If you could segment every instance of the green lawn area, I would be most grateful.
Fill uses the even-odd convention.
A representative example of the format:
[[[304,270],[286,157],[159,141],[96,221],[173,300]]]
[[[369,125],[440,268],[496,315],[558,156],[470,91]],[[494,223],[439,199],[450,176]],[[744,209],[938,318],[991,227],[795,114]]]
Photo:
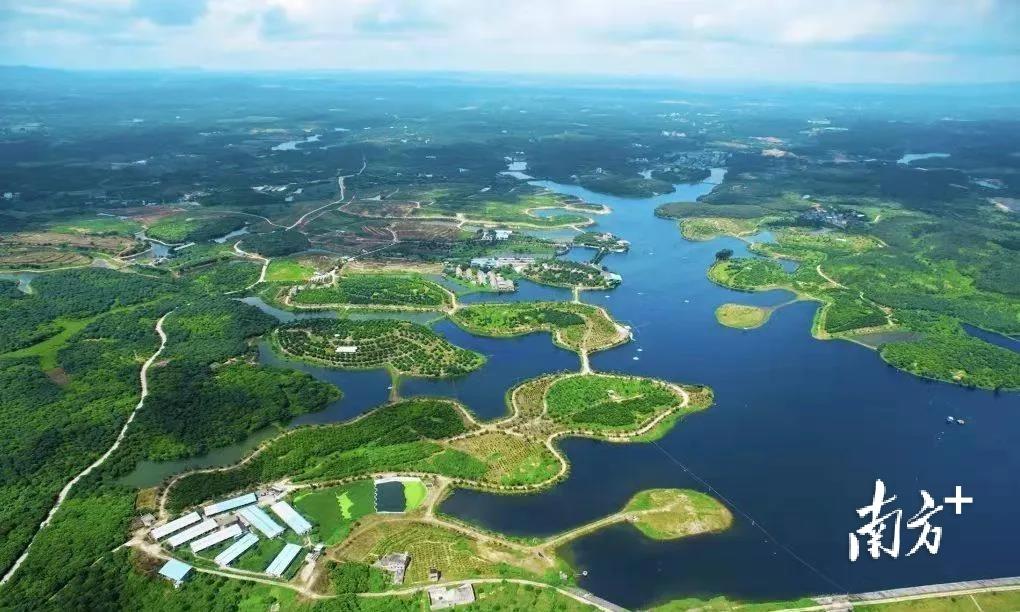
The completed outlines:
[[[361,517],[375,512],[375,501],[374,482],[370,480],[361,480],[350,484],[317,490],[297,495],[294,499],[294,504],[297,510],[311,521],[318,532],[321,541],[327,545],[333,545],[342,541],[350,531],[352,524]]]
[[[133,234],[141,230],[141,225],[134,221],[115,217],[97,216],[90,216],[60,222],[50,226],[49,230],[60,233],[75,233],[98,234],[114,233],[125,234]]]
[[[422,503],[427,495],[427,488],[420,480],[404,481],[405,511],[411,511],[419,507]]]
[[[34,345],[4,354],[4,358],[13,358],[37,356],[40,360],[40,367],[44,370],[51,370],[57,368],[57,354],[69,338],[99,317],[89,317],[81,319],[58,318],[54,322],[63,328],[61,332]]]
[[[771,313],[770,309],[752,305],[745,305],[739,304],[727,303],[718,307],[715,313],[718,322],[724,326],[742,329],[750,329],[758,327],[764,324],[767,320]]]
[[[266,278],[267,282],[293,282],[297,283],[305,281],[315,273],[315,269],[311,266],[305,265],[296,260],[290,259],[273,259],[267,269]]]

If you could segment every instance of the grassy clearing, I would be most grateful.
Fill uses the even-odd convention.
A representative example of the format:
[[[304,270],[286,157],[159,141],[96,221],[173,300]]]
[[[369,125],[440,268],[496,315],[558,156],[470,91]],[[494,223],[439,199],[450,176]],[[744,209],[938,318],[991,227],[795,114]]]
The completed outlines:
[[[718,307],[715,312],[716,318],[719,323],[725,326],[741,329],[750,329],[759,327],[767,321],[771,314],[771,309],[757,306],[727,303]]]
[[[135,234],[141,229],[141,225],[132,220],[105,216],[91,216],[62,221],[49,226],[50,231],[61,233],[94,234]]]
[[[333,545],[343,541],[350,532],[354,523],[363,517],[375,512],[374,484],[372,480],[361,480],[356,482],[340,486],[321,489],[299,494],[294,499],[295,508],[308,518],[315,528],[321,541],[327,545]]]
[[[40,367],[44,370],[52,370],[58,368],[58,352],[72,336],[84,328],[90,323],[98,318],[98,316],[80,319],[58,318],[53,322],[62,328],[60,332],[34,345],[1,355],[6,358],[39,357]]]
[[[273,259],[268,266],[265,279],[269,282],[283,282],[298,283],[303,282],[316,273],[315,267],[302,263],[301,261],[293,259]]]
[[[653,489],[639,492],[625,505],[624,512],[638,513],[631,523],[649,538],[664,540],[678,538],[697,534],[722,531],[729,528],[733,521],[732,515],[726,507],[708,495],[692,490],[664,489]]]
[[[760,220],[753,219],[738,219],[718,217],[692,217],[680,221],[681,234],[685,239],[693,241],[708,241],[723,235],[737,236],[737,237],[756,233]]]
[[[475,586],[476,601],[463,609],[481,612],[494,612],[506,610],[522,610],[571,612],[597,609],[564,595],[553,589],[513,583],[504,583],[500,584],[480,584]]]
[[[963,610],[972,610],[976,612],[1015,612],[1020,609],[1020,590],[1010,590],[997,592],[981,593],[970,595],[954,595],[946,597],[927,598],[891,603],[871,605],[855,604],[853,609],[871,612],[955,612]]]
[[[418,480],[403,481],[405,502],[405,512],[409,512],[414,510],[421,506],[425,499],[428,493],[428,489],[422,481]]]

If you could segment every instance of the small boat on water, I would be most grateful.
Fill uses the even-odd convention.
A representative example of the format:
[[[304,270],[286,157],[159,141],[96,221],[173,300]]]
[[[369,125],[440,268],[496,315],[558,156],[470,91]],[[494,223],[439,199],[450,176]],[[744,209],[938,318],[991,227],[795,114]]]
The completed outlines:
[[[959,418],[955,418],[952,416],[948,416],[946,420],[947,424],[953,424],[964,425],[965,421],[964,420]]]
[[[951,424],[955,423],[955,418],[952,416],[948,416],[946,420],[947,424]]]

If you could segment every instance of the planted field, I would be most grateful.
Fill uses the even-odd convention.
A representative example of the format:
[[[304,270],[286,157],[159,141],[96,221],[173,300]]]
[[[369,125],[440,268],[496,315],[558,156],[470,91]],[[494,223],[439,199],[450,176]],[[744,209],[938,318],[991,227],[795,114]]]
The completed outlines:
[[[629,336],[625,330],[612,321],[604,310],[582,303],[556,302],[519,302],[503,304],[492,303],[467,306],[460,309],[452,316],[452,320],[470,332],[482,335],[501,337],[515,336],[542,331],[553,333],[555,342],[559,345],[574,351],[583,350],[591,351],[604,349],[626,341]]]
[[[444,581],[522,572],[495,560],[501,557],[509,561],[515,560],[510,552],[497,554],[479,548],[483,545],[454,531],[442,527],[409,521],[376,523],[353,536],[344,546],[343,556],[354,561],[369,563],[388,553],[405,552],[410,554],[410,562],[405,575],[405,585],[428,581],[429,568],[440,569]]]
[[[681,402],[681,398],[664,384],[648,379],[599,374],[590,374],[559,378],[550,386],[546,396],[549,418],[566,425],[590,427],[606,430],[632,430],[662,413],[677,407]]]
[[[373,274],[352,274],[341,277],[336,286],[316,287],[299,291],[292,298],[293,303],[311,305],[379,305],[439,308],[448,304],[449,296],[438,284],[413,275]]]
[[[260,273],[260,266],[249,261],[227,260],[210,264],[193,270],[186,277],[194,283],[197,289],[210,293],[222,293],[241,290],[253,284],[258,280]]]
[[[613,277],[604,275],[602,269],[594,265],[567,260],[555,259],[535,263],[523,269],[523,275],[534,282],[553,286],[593,288],[603,289],[617,286],[620,282]]]
[[[60,250],[55,248],[37,247],[23,247],[0,244],[0,268],[9,269],[37,269],[41,270],[77,266],[86,266],[93,260],[89,257],[74,251]]]
[[[464,375],[480,367],[486,361],[482,355],[455,346],[427,327],[406,321],[386,320],[307,319],[289,324],[277,330],[274,335],[275,345],[287,355],[326,364],[332,367],[347,369],[391,368],[398,373],[411,376],[443,378]]]
[[[735,289],[749,291],[758,290],[788,284],[790,280],[789,276],[776,260],[760,258],[734,258],[722,261],[718,261],[709,269],[708,276],[714,282]]]
[[[343,541],[350,532],[352,525],[362,517],[375,512],[374,493],[374,484],[372,480],[362,480],[350,484],[311,491],[297,494],[294,498],[294,504],[299,513],[303,514],[314,526],[321,541],[327,545],[333,545]]]
[[[488,466],[484,479],[495,484],[508,485],[535,484],[545,482],[554,477],[559,472],[560,464],[544,445],[528,440],[523,437],[500,432],[489,432],[478,435],[461,438],[452,443],[454,447],[480,459]]]

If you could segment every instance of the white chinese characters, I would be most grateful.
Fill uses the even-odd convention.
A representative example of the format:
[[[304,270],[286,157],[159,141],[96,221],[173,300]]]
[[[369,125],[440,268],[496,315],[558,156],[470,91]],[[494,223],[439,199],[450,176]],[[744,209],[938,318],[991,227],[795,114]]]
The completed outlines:
[[[882,480],[877,479],[871,504],[857,509],[858,517],[869,519],[863,526],[849,534],[849,558],[851,562],[856,561],[860,555],[861,544],[858,535],[866,538],[865,545],[868,552],[874,560],[885,554],[897,559],[900,555],[902,510],[898,508],[891,509],[883,514],[885,507],[897,499],[896,494],[886,498],[886,486]],[[907,528],[911,530],[920,530],[916,542],[905,556],[912,556],[923,547],[932,555],[937,554],[941,541],[942,527],[931,524],[930,519],[944,509],[942,504],[937,505],[928,491],[921,489],[922,504],[921,509],[907,520]],[[964,505],[973,503],[973,497],[963,497],[962,486],[956,486],[955,496],[943,499],[944,503],[955,507],[955,514],[960,515]]]

